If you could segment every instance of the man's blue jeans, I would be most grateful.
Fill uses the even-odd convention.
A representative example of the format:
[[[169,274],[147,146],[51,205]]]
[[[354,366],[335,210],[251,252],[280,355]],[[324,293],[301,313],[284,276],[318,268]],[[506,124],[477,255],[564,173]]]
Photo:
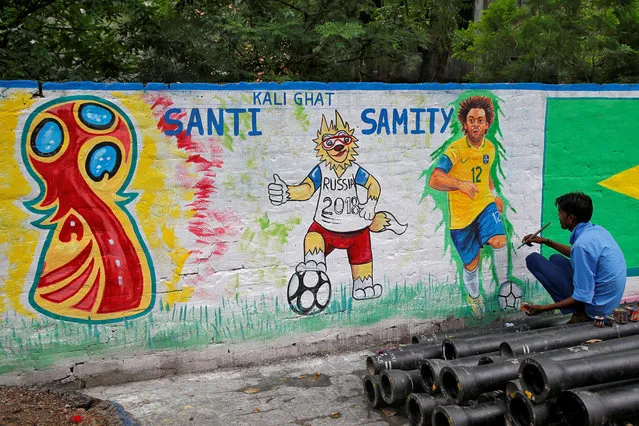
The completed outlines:
[[[539,253],[532,253],[526,257],[526,264],[528,269],[543,286],[555,302],[559,302],[572,296],[574,290],[573,279],[573,268],[569,259],[561,254],[552,254],[548,260]],[[561,309],[562,314],[573,313],[580,309],[574,306],[567,308]]]

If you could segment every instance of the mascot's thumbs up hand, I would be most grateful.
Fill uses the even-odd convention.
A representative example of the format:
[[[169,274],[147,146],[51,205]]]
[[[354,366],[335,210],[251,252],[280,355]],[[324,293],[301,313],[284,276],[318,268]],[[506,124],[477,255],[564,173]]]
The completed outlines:
[[[369,198],[367,202],[367,203],[359,205],[360,209],[359,212],[359,216],[365,219],[366,220],[372,220],[375,215],[375,212],[377,201],[371,198]]]
[[[278,206],[283,204],[288,200],[289,194],[288,187],[282,179],[276,174],[273,175],[274,182],[270,183],[268,186],[269,199],[272,204]]]

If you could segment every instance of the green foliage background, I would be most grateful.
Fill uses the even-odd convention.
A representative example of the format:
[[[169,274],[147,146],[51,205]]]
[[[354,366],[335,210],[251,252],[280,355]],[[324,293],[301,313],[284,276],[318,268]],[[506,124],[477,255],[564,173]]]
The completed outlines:
[[[274,0],[6,0],[0,3],[0,79],[27,79],[45,81],[71,80],[161,82],[317,81],[443,82],[447,81],[576,83],[639,82],[639,0],[495,0],[480,14],[471,0]]]
[[[345,2],[330,0],[8,0],[0,5],[0,79],[125,81],[192,82],[281,81],[293,80],[320,81],[433,81],[441,79],[450,51],[454,31],[467,22],[470,0],[356,0]]]
[[[608,83],[612,82],[627,83],[639,81],[639,0],[529,0],[521,7],[518,0],[495,0],[477,22],[471,22],[468,28],[457,32],[454,43],[454,58],[472,64],[473,70],[466,76],[471,81],[494,82],[515,82],[576,83],[581,82]]]

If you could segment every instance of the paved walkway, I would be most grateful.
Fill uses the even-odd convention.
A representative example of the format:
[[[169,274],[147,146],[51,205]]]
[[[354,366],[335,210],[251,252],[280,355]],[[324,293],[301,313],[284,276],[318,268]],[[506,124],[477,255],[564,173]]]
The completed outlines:
[[[362,379],[366,373],[365,358],[372,354],[371,350],[321,357],[309,357],[262,366],[237,369],[226,369],[200,374],[190,374],[112,386],[104,386],[84,389],[83,392],[97,398],[116,401],[144,425],[294,425],[298,426],[343,425],[409,425],[407,418],[397,414],[394,409],[374,410],[370,408],[363,391]]]
[[[289,359],[264,365],[240,368],[219,368],[210,372],[166,376],[162,378],[116,385],[82,388],[84,393],[97,398],[115,401],[124,407],[127,412],[145,425],[285,425],[308,426],[333,425],[358,425],[403,426],[409,424],[408,419],[394,408],[375,410],[371,408],[364,394],[362,379],[367,372],[365,360],[376,348],[372,347],[364,350],[327,356],[306,356],[293,360]],[[515,317],[517,329],[528,329],[566,323],[569,316],[554,315],[533,319],[522,314]],[[483,332],[506,324],[498,319],[492,323],[481,326]],[[471,327],[458,332],[462,334],[476,334],[478,330]],[[214,366],[221,360],[211,359],[210,363]],[[252,357],[260,357],[259,353],[252,353]],[[129,359],[128,366],[136,361]],[[199,363],[206,362],[199,356]]]

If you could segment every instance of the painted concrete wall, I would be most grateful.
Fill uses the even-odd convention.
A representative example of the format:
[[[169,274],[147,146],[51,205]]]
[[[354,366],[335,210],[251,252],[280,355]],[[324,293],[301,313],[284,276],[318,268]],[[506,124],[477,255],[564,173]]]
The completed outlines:
[[[447,317],[491,316],[515,311],[522,300],[542,302],[550,300],[525,268],[525,256],[539,248],[518,247],[522,237],[551,222],[542,235],[567,243],[569,233],[560,229],[553,200],[562,193],[578,189],[591,195],[596,206],[593,221],[609,228],[624,250],[628,267],[627,300],[638,295],[639,258],[636,214],[639,196],[639,147],[634,141],[639,129],[639,103],[636,86],[444,85],[321,84],[315,83],[207,85],[44,84],[41,96],[34,82],[0,82],[0,230],[0,372],[40,367],[76,353],[119,354],[137,350],[195,348],[221,342],[260,341],[267,348],[271,340],[285,335],[301,341],[313,339],[313,331],[370,326],[384,322],[411,323]],[[459,113],[465,99],[474,97],[490,107],[468,106],[469,113],[491,110],[475,151],[469,151]],[[474,194],[444,191],[431,177],[437,167],[472,181]],[[479,217],[488,230],[480,236],[483,247],[452,238],[450,230],[470,225]],[[449,170],[440,163],[443,154],[455,159]],[[478,290],[468,285],[476,278]],[[476,265],[475,278],[467,274]]]

